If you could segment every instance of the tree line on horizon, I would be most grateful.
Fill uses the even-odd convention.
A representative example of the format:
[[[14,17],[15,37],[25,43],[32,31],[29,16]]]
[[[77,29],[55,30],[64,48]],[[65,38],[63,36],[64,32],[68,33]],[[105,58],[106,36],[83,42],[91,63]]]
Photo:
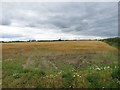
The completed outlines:
[[[82,39],[75,39],[71,40],[73,39],[69,40],[65,40],[59,39],[57,40],[31,40],[23,41],[19,40],[15,41],[0,41],[0,42],[4,43],[9,42],[7,43],[14,42],[48,42],[61,41],[85,41],[90,40],[88,41],[96,40],[98,39],[86,39],[88,40]]]
[[[88,40],[81,39],[77,40],[79,39],[69,40],[62,40],[61,38],[57,40],[34,40],[20,41],[21,40],[15,41],[0,41],[2,43],[6,43],[19,42],[48,42],[61,41],[102,41],[109,44],[110,45],[120,49],[120,37],[115,37],[113,38],[109,38],[103,39],[97,40],[99,39],[86,39]]]

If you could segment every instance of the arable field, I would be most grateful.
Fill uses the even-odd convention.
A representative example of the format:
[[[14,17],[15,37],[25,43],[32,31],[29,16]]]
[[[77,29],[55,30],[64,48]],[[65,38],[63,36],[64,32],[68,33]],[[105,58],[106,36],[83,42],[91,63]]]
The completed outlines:
[[[62,41],[56,42],[58,41],[54,42],[27,42],[7,43],[2,43],[2,84],[3,88],[115,88],[119,87],[120,83],[117,72],[118,66],[118,50],[115,48],[103,42],[99,41]]]

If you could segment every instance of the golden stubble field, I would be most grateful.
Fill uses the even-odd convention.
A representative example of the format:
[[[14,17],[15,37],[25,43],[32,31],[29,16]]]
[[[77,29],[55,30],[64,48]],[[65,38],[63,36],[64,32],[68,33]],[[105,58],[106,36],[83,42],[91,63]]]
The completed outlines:
[[[113,74],[117,67],[118,59],[117,49],[103,42],[99,41],[58,41],[54,42],[27,42],[7,43],[2,43],[2,68],[3,70],[2,75],[3,87],[12,88],[10,87],[17,88],[48,88],[52,87],[57,88],[77,88],[86,87],[84,88],[98,87],[102,88],[107,87],[107,88],[112,87],[117,87],[118,84],[116,80],[113,75],[116,75],[114,74]]]
[[[53,52],[75,52],[90,51],[117,51],[117,49],[112,47],[113,46],[110,46],[107,44],[100,41],[63,41],[59,42],[26,42],[10,43],[3,43],[2,46],[3,54],[8,54],[9,52],[16,51],[25,50],[23,51],[29,52],[31,50],[41,50],[45,51],[45,50]]]

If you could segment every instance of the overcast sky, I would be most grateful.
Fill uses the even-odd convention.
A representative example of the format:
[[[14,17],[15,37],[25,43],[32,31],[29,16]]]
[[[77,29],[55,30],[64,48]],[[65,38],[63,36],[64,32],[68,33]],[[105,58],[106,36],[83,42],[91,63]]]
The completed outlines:
[[[12,2],[6,3],[4,2],[0,8],[2,8],[2,14],[0,14],[0,24],[0,41],[2,40],[6,41],[9,40],[27,40],[32,39],[41,40],[45,40],[60,39],[58,38],[65,39],[93,39],[98,38],[96,39],[102,38],[118,36],[118,3],[116,2],[95,2],[84,2],[70,2],[72,3],[66,2],[49,2],[51,3],[43,2],[36,2],[38,3],[32,2],[22,2],[24,3],[17,2],[19,3]]]

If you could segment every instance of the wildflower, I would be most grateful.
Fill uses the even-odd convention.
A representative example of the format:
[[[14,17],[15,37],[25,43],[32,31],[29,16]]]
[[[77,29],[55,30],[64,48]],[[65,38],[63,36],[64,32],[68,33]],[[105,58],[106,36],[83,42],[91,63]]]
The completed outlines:
[[[46,77],[41,77],[44,78]]]
[[[16,74],[11,75],[14,77]]]
[[[100,70],[100,68],[96,68],[96,70]]]
[[[58,72],[58,74],[61,74],[61,72]]]
[[[76,75],[78,74],[76,73],[75,73]]]
[[[106,68],[107,67],[104,67],[104,71]]]
[[[74,71],[73,69],[72,71]]]
[[[106,67],[109,69],[110,67],[111,66]]]
[[[75,75],[72,76],[75,77]]]
[[[19,73],[15,73],[14,75],[13,73],[13,77],[17,76],[18,74]]]

